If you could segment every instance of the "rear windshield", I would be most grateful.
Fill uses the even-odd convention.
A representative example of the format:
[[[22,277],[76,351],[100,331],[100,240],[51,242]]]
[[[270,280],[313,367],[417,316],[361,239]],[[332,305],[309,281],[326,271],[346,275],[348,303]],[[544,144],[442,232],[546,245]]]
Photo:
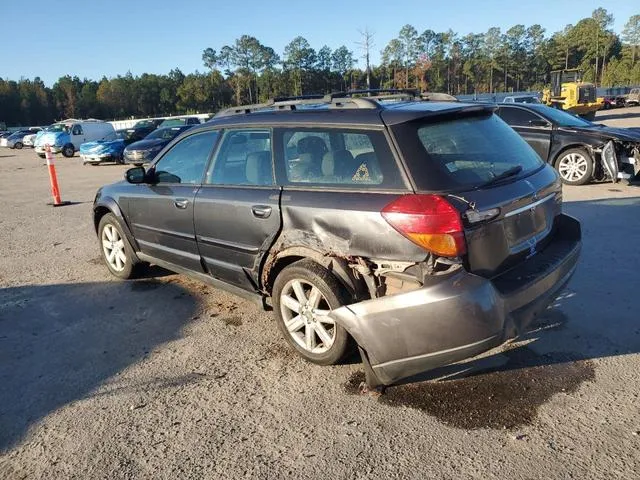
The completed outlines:
[[[425,123],[417,125],[417,135],[424,154],[412,162],[411,170],[418,188],[430,190],[474,188],[479,186],[506,171],[518,165],[523,168],[513,179],[529,174],[543,165],[542,161],[534,150],[513,130],[496,115],[483,115],[458,118],[434,123]]]

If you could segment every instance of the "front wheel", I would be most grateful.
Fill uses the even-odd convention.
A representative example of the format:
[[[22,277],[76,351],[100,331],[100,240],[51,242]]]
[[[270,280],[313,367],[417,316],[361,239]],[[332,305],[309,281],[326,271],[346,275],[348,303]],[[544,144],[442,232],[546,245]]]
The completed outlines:
[[[285,268],[277,277],[273,289],[274,312],[277,318],[278,326],[287,342],[306,360],[321,365],[330,365],[338,363],[351,352],[351,340],[345,329],[328,316],[332,310],[348,303],[347,291],[327,269],[310,260],[301,260]]]
[[[570,185],[583,185],[589,182],[592,178],[594,167],[594,163],[590,154],[585,150],[581,148],[572,148],[561,153],[554,165],[559,173],[563,183]]]
[[[75,153],[75,149],[73,145],[65,145],[62,150],[62,153],[64,157],[69,158],[73,157]]]
[[[134,278],[138,264],[132,248],[127,239],[116,217],[113,214],[109,213],[103,216],[99,222],[98,233],[99,244],[103,260],[111,273],[115,276],[124,279]]]
[[[23,147],[23,143],[19,142],[16,142],[14,146],[15,149],[22,149]]]

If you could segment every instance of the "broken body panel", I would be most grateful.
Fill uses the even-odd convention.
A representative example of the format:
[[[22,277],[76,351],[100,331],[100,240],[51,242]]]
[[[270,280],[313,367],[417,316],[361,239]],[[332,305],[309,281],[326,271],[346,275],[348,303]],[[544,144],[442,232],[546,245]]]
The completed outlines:
[[[534,317],[546,309],[566,285],[575,271],[581,246],[580,224],[570,216],[560,215],[555,220],[555,241],[528,261],[501,276],[490,279],[460,269],[416,290],[345,306],[333,311],[330,315],[355,338],[363,353],[363,360],[367,365],[367,382],[370,387],[392,384],[403,378],[476,355],[496,346],[522,333]]]
[[[498,345],[522,332],[534,316],[546,308],[568,282],[576,267],[581,244],[579,223],[561,212],[561,185],[555,170],[545,167],[521,181],[459,193],[448,198],[464,213],[471,203],[477,213],[495,209],[500,212],[481,224],[468,224],[465,233],[468,251],[466,259],[438,259],[399,234],[378,213],[387,204],[398,197],[398,193],[341,193],[341,202],[336,204],[334,192],[283,191],[282,209],[283,229],[271,251],[271,256],[301,255],[301,247],[342,265],[341,280],[352,287],[354,303],[333,311],[330,316],[348,331],[360,346],[364,363],[369,364],[367,383],[371,386],[391,384],[405,377],[478,354]],[[365,282],[364,288],[354,287],[359,279]]]

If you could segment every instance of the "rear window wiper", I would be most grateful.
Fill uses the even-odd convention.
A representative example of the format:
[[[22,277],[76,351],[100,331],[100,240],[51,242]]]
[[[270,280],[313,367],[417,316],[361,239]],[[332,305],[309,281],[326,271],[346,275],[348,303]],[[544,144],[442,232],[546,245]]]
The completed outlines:
[[[509,177],[516,175],[522,171],[523,167],[520,165],[516,165],[495,176],[486,182],[480,185],[478,188],[482,188],[488,186],[489,186]]]

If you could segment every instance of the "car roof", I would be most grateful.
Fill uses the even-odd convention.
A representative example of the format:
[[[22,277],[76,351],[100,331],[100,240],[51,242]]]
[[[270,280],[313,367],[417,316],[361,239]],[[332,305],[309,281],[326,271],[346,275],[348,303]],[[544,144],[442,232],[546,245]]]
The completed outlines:
[[[394,125],[421,118],[450,114],[486,111],[490,112],[496,109],[494,105],[488,104],[436,101],[386,101],[381,98],[378,102],[378,108],[336,108],[331,104],[307,106],[285,110],[267,109],[227,115],[217,116],[200,126],[195,128],[194,131],[204,130],[216,126],[285,126],[293,124],[302,126],[333,125],[366,126],[370,127],[388,125]]]

